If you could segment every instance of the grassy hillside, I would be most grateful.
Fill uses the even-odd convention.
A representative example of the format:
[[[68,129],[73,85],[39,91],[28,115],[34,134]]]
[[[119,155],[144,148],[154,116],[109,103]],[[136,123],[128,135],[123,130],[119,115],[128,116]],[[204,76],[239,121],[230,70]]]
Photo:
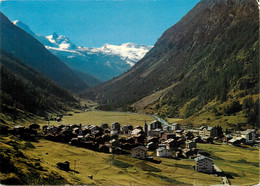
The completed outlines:
[[[197,172],[192,168],[195,164],[195,160],[183,159],[179,160],[162,158],[156,158],[154,159],[162,161],[160,164],[134,159],[124,155],[117,155],[113,156],[110,154],[101,153],[60,143],[51,142],[46,140],[42,140],[37,143],[32,143],[35,148],[31,148],[26,150],[26,156],[31,159],[37,159],[42,167],[50,172],[59,172],[59,175],[70,184],[82,184],[117,185],[184,185],[191,184],[202,185],[221,184],[221,178]],[[231,184],[239,185],[258,184],[258,152],[257,148],[246,148],[244,149],[221,144],[214,145],[206,144],[199,144],[198,147],[205,150],[210,153],[216,165],[218,166],[231,176]],[[68,172],[62,171],[55,166],[57,162],[69,161],[71,166],[70,167],[72,170]],[[89,175],[93,175],[93,179],[88,178]],[[55,146],[55,152],[51,147]],[[25,153],[22,149],[21,152]]]
[[[0,136],[0,183],[4,185],[55,185],[60,184],[58,185],[69,183],[64,178],[59,175],[58,171],[49,170],[46,165],[42,163],[39,157],[32,157],[28,155],[27,150],[36,148],[29,142],[21,141],[17,138],[13,136],[14,137],[6,137]]]
[[[157,159],[164,161],[160,164],[156,164],[131,158],[127,156],[117,155],[113,157],[109,154],[100,153],[81,148],[79,148],[63,144],[46,141],[41,141],[38,143],[33,143],[36,148],[26,152],[32,156],[36,156],[40,157],[42,162],[48,164],[49,168],[54,171],[58,169],[55,166],[56,163],[62,161],[69,161],[71,164],[71,169],[74,169],[74,163],[76,159],[76,164],[75,168],[78,173],[67,172],[61,171],[61,175],[71,183],[76,184],[122,185],[165,185],[174,184],[183,185],[196,183],[197,184],[219,184],[222,180],[219,178],[204,174],[198,173],[191,168],[194,164],[194,160],[183,160],[177,161],[173,159]],[[89,179],[87,175],[93,175],[93,180]],[[55,146],[55,151],[49,148],[49,146]]]

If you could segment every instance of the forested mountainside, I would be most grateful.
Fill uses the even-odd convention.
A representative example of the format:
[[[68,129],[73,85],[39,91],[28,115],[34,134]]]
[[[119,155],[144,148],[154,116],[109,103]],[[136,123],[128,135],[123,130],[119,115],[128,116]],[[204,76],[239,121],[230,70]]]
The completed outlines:
[[[121,76],[106,83],[93,90],[88,92],[88,96],[102,103],[106,109],[112,109],[132,106],[138,109],[157,110],[159,114],[166,116],[188,117],[200,111],[204,106],[213,101],[220,103],[227,102],[232,102],[239,98],[243,98],[249,95],[259,94],[259,11],[257,2],[253,0],[202,0],[186,15],[176,24],[163,33],[154,46],[133,68]],[[186,109],[185,112],[181,112],[181,108]]]
[[[72,107],[78,106],[79,104],[75,98],[69,93],[65,89],[61,88],[55,83],[49,79],[45,77],[42,73],[26,64],[21,61],[15,57],[0,49],[0,66],[1,88],[0,100],[1,106],[0,105],[1,113],[9,115],[15,114],[16,109],[29,112],[38,115],[44,116],[48,112],[56,112],[65,111]]]
[[[85,82],[78,77],[74,72],[55,56],[48,51],[41,43],[32,36],[26,32],[22,29],[14,25],[5,15],[0,12],[0,48],[11,54],[34,68],[40,71],[45,75],[66,89],[74,92],[78,92],[84,90],[88,87]]]

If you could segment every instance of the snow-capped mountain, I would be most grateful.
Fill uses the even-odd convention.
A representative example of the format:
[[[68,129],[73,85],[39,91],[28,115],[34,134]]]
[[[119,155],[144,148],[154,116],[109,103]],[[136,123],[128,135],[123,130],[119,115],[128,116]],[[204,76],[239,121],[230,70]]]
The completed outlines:
[[[47,36],[46,37],[50,43],[52,43],[56,49],[57,48],[66,50],[70,49],[73,50],[73,49],[77,49],[77,46],[70,41],[70,39],[65,36],[62,35],[58,36],[55,32],[53,35]],[[49,47],[51,47],[50,45]]]
[[[131,67],[145,55],[151,48],[150,46],[140,45],[132,43],[123,43],[125,44],[117,45],[104,44],[101,48],[93,48],[89,50],[94,53],[96,52],[100,52],[104,53],[108,55],[116,55],[120,56],[122,60],[126,60],[124,61],[129,64]]]
[[[65,36],[56,34],[50,35],[45,37],[35,33],[24,23],[19,21],[12,22],[32,35],[37,39],[44,44],[46,48],[58,57],[65,63],[70,67],[75,70],[88,74],[92,75],[98,79],[102,81],[106,81],[111,79],[123,73],[135,65],[135,63],[141,59],[152,47],[150,46],[140,45],[132,43],[125,43],[120,45],[116,45],[106,44],[99,48],[80,47],[71,42],[70,39]]]

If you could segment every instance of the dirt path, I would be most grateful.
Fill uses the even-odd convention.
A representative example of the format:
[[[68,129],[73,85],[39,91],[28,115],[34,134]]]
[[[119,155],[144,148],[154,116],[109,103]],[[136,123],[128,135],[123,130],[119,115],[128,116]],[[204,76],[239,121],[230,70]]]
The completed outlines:
[[[214,168],[218,174],[219,175],[221,175],[222,183],[225,185],[231,185],[229,180],[226,176],[224,172],[223,173],[222,168],[221,170],[218,166],[214,165]]]

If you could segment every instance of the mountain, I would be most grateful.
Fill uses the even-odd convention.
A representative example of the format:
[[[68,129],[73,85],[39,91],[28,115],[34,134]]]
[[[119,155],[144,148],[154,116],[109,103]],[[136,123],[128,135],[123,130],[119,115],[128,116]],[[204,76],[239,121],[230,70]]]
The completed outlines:
[[[58,112],[68,110],[68,108],[78,106],[77,100],[69,93],[65,89],[61,88],[55,83],[49,79],[45,77],[42,73],[19,60],[19,59],[13,56],[2,50],[0,50],[1,53],[0,58],[0,64],[1,90],[0,99],[1,107],[0,105],[1,113],[5,113],[10,114],[17,109],[29,112],[38,115],[44,115],[48,112]]]
[[[94,48],[80,47],[71,42],[69,38],[65,36],[54,33],[53,35],[46,36],[42,36],[33,32],[26,24],[19,20],[12,22],[16,25],[24,30],[30,34],[42,43],[48,50],[54,54],[59,58],[71,68],[75,70],[99,79],[94,81],[99,84],[102,83],[98,81],[106,81],[118,76],[133,67],[135,63],[141,59],[152,47],[150,46],[141,45],[130,43],[125,43],[120,45],[116,45],[106,44],[99,48]],[[98,85],[94,84],[93,86]],[[88,81],[85,82],[89,83]]]
[[[163,116],[174,117],[188,117],[201,111],[208,104],[215,101],[220,104],[224,102],[228,103],[243,98],[250,95],[259,94],[259,71],[259,10],[256,0],[202,0],[176,24],[164,32],[153,47],[131,70],[116,78],[88,92],[87,95],[93,99],[96,99],[99,103],[104,104],[104,108],[110,109],[132,107],[139,110],[145,109],[148,112],[157,112]],[[215,108],[223,110],[223,108],[217,107]]]
[[[67,66],[54,55],[49,52],[44,46],[44,45],[32,36],[22,29],[13,24],[5,15],[0,12],[0,48],[23,61],[34,68],[40,71],[45,75],[63,87],[74,92],[76,92],[84,90],[88,87],[84,81],[82,80]]]
[[[129,43],[118,45],[114,45],[106,44],[100,48],[95,48],[79,47],[75,50],[53,47],[46,46],[47,49],[57,56],[70,67],[75,70],[83,72],[87,74],[90,74],[95,77],[101,81],[106,81],[120,75],[128,70],[139,60],[148,52],[151,47]]]

